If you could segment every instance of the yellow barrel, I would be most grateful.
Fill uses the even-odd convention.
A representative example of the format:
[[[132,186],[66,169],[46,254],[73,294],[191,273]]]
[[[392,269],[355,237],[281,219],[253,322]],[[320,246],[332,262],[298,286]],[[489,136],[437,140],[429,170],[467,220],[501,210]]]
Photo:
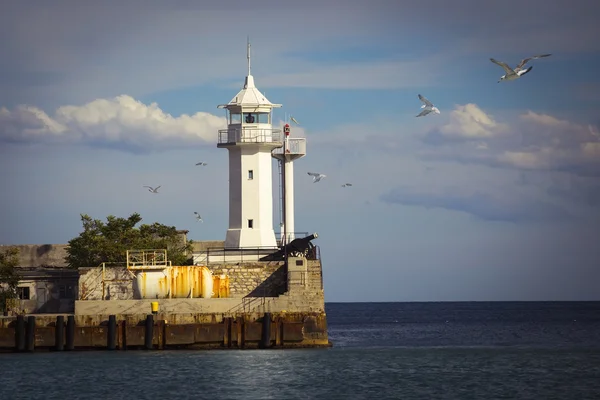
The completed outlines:
[[[157,302],[151,302],[151,310],[153,314],[157,314],[158,312],[159,307],[159,303]]]

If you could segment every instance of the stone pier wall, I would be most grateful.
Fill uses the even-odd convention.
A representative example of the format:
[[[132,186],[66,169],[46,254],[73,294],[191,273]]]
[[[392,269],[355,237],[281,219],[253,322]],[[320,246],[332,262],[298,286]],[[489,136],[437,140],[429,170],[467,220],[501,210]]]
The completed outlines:
[[[254,297],[276,297],[286,292],[287,288],[287,281],[285,268],[283,262],[248,262],[246,263],[211,265],[208,266],[214,276],[225,275],[229,276],[229,297],[233,298]],[[80,269],[79,288],[79,300],[102,300],[104,295],[104,300],[134,300],[133,283],[133,273],[121,266],[113,267],[106,266],[103,273],[102,267]]]

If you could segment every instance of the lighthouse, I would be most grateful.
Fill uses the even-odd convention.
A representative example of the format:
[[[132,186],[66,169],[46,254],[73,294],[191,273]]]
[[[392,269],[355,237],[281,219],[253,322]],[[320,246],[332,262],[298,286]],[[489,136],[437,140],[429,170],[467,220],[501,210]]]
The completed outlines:
[[[227,148],[229,157],[229,226],[226,234],[225,248],[278,248],[273,225],[272,150],[283,146],[283,136],[281,130],[272,128],[272,110],[282,105],[271,103],[256,87],[251,72],[251,48],[248,40],[247,49],[248,72],[243,87],[231,101],[217,107],[226,110],[227,128],[219,131],[217,148]]]

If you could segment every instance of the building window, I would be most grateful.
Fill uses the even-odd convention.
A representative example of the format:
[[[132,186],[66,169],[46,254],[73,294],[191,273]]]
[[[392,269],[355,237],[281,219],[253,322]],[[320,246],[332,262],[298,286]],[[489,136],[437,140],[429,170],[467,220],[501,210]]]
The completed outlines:
[[[248,170],[248,178],[249,180],[253,180],[253,170]]]
[[[258,123],[264,124],[268,124],[270,123],[269,118],[269,114],[267,113],[258,113],[257,117]]]
[[[296,260],[296,266],[303,266],[303,261],[301,258],[300,260]]]
[[[231,113],[230,116],[230,124],[240,124],[241,122],[241,114],[239,113]]]
[[[252,229],[253,227],[253,219],[249,219],[248,222],[248,228]]]
[[[17,290],[17,294],[19,299],[24,300],[30,300],[30,288],[28,287],[18,287]]]

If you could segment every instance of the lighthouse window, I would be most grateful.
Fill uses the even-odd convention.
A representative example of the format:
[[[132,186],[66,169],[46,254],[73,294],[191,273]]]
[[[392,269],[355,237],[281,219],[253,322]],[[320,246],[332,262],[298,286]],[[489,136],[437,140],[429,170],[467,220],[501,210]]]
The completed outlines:
[[[244,113],[244,122],[248,124],[260,123],[261,124],[266,124],[270,123],[270,117],[269,113]]]
[[[249,219],[248,222],[248,228],[252,229],[253,227],[253,219]]]
[[[257,115],[257,119],[258,123],[265,124],[271,123],[269,121],[269,114],[267,113],[258,113]]]
[[[248,170],[248,179],[251,180],[253,179],[253,170]]]
[[[231,114],[230,115],[230,124],[240,124],[241,122],[241,114],[237,113],[233,113]]]

